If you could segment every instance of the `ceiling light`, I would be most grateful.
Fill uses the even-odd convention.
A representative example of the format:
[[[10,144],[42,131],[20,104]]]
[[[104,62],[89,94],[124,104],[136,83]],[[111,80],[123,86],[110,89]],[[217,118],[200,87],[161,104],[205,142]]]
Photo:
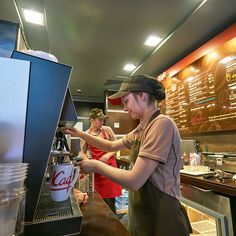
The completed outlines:
[[[35,11],[27,9],[23,9],[24,16],[26,21],[30,23],[32,23],[40,25],[44,25],[44,15],[42,13]]]
[[[194,80],[194,77],[189,77],[185,80],[188,82],[190,82]]]
[[[155,36],[149,36],[146,40],[144,44],[147,46],[153,46],[153,47],[158,45],[158,44],[162,39],[162,38]]]
[[[133,64],[126,64],[123,68],[124,70],[128,71],[132,71],[137,67]]]
[[[221,63],[226,64],[230,62],[235,59],[233,56],[228,56],[220,60]]]
[[[236,85],[229,87],[230,90],[236,90]]]

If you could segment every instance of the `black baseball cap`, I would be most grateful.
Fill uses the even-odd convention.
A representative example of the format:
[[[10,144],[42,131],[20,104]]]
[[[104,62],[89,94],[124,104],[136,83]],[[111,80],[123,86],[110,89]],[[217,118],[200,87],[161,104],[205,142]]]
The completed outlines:
[[[118,105],[122,104],[121,98],[125,96],[131,92],[146,92],[153,96],[159,101],[164,100],[165,98],[165,89],[162,83],[158,80],[153,77],[151,77],[147,75],[133,75],[135,76],[130,77],[121,84],[119,91],[112,95],[107,98],[110,103],[114,105]]]

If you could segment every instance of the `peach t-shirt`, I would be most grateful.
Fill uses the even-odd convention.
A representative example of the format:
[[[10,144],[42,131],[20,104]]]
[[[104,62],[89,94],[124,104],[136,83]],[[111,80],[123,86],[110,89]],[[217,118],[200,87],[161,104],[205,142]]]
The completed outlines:
[[[180,172],[181,152],[180,141],[181,141],[178,129],[174,121],[169,117],[161,114],[158,116],[148,124],[149,120],[152,116],[159,108],[157,108],[147,117],[139,124],[137,128],[122,138],[124,145],[130,148],[133,140],[137,139],[141,140],[141,142],[138,157],[136,158],[148,158],[159,162],[157,167],[151,175],[149,179],[155,187],[164,192],[172,196],[177,198],[179,197],[180,179]]]

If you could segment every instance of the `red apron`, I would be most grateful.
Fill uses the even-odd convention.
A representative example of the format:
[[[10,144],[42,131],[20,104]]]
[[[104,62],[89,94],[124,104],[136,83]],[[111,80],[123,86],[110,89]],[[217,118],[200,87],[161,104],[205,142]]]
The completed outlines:
[[[101,197],[102,198],[113,198],[121,195],[121,186],[113,182],[104,176],[97,173],[94,173],[94,187],[96,191]],[[107,153],[89,144],[89,146],[92,158],[93,159],[99,160],[101,157]],[[117,167],[115,156],[113,156],[105,163],[107,164],[114,167]],[[104,129],[101,129],[102,134],[104,139],[107,139],[106,134]]]

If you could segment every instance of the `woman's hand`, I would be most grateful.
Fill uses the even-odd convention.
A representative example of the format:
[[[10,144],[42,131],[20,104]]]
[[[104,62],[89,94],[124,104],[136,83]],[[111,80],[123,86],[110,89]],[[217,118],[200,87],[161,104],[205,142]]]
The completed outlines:
[[[81,137],[83,131],[80,130],[75,128],[66,128],[65,131],[66,133],[72,135],[70,136],[74,136]]]
[[[82,160],[84,161],[80,161],[78,164],[80,168],[80,173],[82,174],[86,174],[94,172],[96,172],[96,168],[99,162],[100,161],[94,160]]]
[[[79,204],[82,203],[86,203],[88,199],[88,197],[87,193],[80,192],[79,190],[75,189],[74,190],[75,197],[77,201]]]

